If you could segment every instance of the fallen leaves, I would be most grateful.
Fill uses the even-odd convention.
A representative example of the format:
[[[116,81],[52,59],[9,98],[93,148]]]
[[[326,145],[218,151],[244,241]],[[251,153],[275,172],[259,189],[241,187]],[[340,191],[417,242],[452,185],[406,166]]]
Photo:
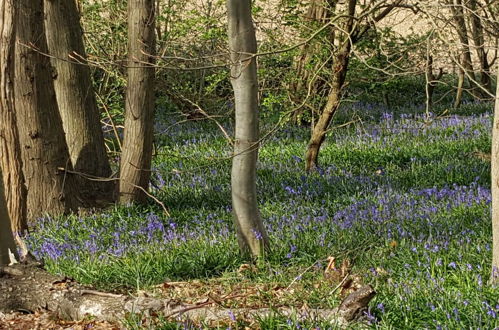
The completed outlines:
[[[78,321],[78,322],[60,320],[56,316],[49,312],[44,312],[37,311],[37,312],[28,314],[19,312],[4,314],[0,313],[0,330],[15,330],[38,329],[65,330],[63,329],[82,330],[93,329],[102,330],[117,330],[122,328],[119,325],[103,321],[87,320]]]

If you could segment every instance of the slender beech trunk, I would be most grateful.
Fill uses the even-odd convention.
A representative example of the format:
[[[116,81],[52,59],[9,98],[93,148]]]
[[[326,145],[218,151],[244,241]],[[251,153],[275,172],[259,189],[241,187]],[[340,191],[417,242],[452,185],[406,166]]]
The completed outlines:
[[[337,31],[337,35],[339,39],[340,45],[333,57],[333,62],[331,87],[326,104],[317,122],[313,128],[306,155],[306,171],[314,169],[318,164],[318,156],[320,148],[325,138],[326,133],[334,114],[340,105],[341,95],[344,85],[352,46],[351,39],[353,32],[355,20],[355,8],[357,4],[357,0],[349,0],[345,20],[342,31]]]
[[[44,0],[45,26],[48,46],[52,59],[52,64],[55,70],[54,77],[54,84],[59,110],[61,116],[72,163],[75,171],[93,176],[107,178],[112,174],[105,148],[99,113],[91,80],[89,68],[86,64],[86,56],[77,5],[75,0]],[[79,175],[79,184],[81,196],[90,205],[95,204],[95,199],[113,200],[113,181],[91,181]]]
[[[14,240],[9,212],[16,217],[12,224],[16,230],[24,229],[25,223],[25,189],[23,184],[20,159],[19,154],[19,146],[17,142],[17,133],[15,124],[14,107],[13,75],[15,30],[16,24],[16,0],[5,0],[0,3],[0,88],[1,86],[0,96],[0,179],[0,198],[0,266],[8,265],[10,261],[9,251],[17,257],[17,251]],[[4,180],[13,186],[7,192],[12,201],[7,206],[6,199],[6,195],[4,191]],[[2,168],[6,168],[10,175],[3,175]]]
[[[234,154],[232,164],[231,180],[234,221],[236,227],[239,246],[243,254],[250,254],[255,257],[262,257],[265,249],[269,247],[269,239],[261,219],[257,204],[256,181],[256,166],[258,154],[259,126],[258,101],[258,88],[256,58],[252,55],[257,52],[257,46],[251,11],[251,0],[227,0],[228,32],[231,63],[231,82],[233,87],[235,99],[235,135]]]
[[[1,15],[2,20],[0,24],[2,30],[0,50],[0,123],[0,168],[6,169],[3,173],[3,183],[6,188],[5,195],[9,214],[12,224],[12,229],[17,235],[27,230],[26,213],[26,196],[27,192],[24,183],[24,177],[22,171],[22,165],[19,141],[19,137],[14,107],[14,85],[13,87],[14,67],[15,23],[15,9],[12,1],[3,1],[0,5],[2,10]]]
[[[482,87],[486,89],[490,93],[492,93],[492,80],[490,74],[490,66],[488,60],[487,53],[485,50],[485,45],[484,30],[481,18],[478,12],[478,7],[477,0],[469,0],[468,3],[469,7],[468,14],[471,27],[471,33],[474,46],[480,65],[480,80]]]
[[[142,203],[146,201],[147,196],[143,190],[147,191],[150,177],[153,145],[154,92],[154,82],[155,70],[153,66],[155,50],[155,9],[154,0],[128,0],[128,78],[125,102],[125,128],[121,159],[120,190],[120,203],[125,204],[133,202]]]
[[[492,139],[491,162],[491,180],[492,202],[492,218],[493,240],[493,254],[492,265],[491,282],[495,285],[499,284],[499,84],[498,82],[496,89],[494,113],[494,117],[492,129]],[[497,77],[499,81],[499,64],[497,67]]]
[[[71,162],[58,109],[51,73],[50,60],[41,53],[47,53],[43,22],[43,0],[16,0],[19,7],[17,18],[17,39],[15,55],[15,79],[14,84],[15,106],[23,164],[23,171],[28,189],[27,199],[28,219],[34,219],[47,213],[58,214],[68,211],[77,207],[76,188],[74,177],[61,169],[72,169]]]

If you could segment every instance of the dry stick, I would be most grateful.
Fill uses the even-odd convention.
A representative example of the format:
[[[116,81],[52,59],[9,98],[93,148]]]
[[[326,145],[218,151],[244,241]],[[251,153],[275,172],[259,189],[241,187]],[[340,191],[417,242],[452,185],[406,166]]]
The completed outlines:
[[[211,297],[210,298],[214,301],[209,301],[195,305],[191,306],[178,310],[174,311],[169,314],[168,314],[163,317],[167,318],[171,317],[177,314],[181,314],[191,310],[197,309],[213,304],[217,304],[223,307],[221,304],[222,301],[234,298],[243,297],[246,295],[242,294],[230,296],[230,294],[218,300],[216,300]]]
[[[232,140],[226,131],[223,127],[214,117],[209,115],[207,112],[202,109],[200,105],[182,95],[183,94],[179,94],[180,98],[181,98],[192,105],[196,107],[200,112],[203,115],[208,119],[214,121],[221,131],[229,143],[229,144],[233,146],[234,144]]]
[[[86,294],[90,294],[99,296],[116,298],[120,298],[124,297],[123,295],[119,294],[115,294],[106,292],[102,292],[95,290],[86,289],[79,290],[79,291],[82,295]]]
[[[328,260],[326,259],[321,259],[316,261],[312,264],[312,265],[306,268],[302,273],[295,277],[291,283],[287,286],[285,290],[288,290],[292,285],[293,284],[299,279],[307,272],[318,263],[322,261]]]
[[[349,274],[348,274],[346,275],[345,275],[341,282],[332,290],[329,293],[329,295],[331,295],[335,293],[345,282],[349,276]]]
[[[121,179],[119,178],[107,178],[99,177],[91,175],[76,171],[70,170],[60,167],[57,169],[60,171],[64,171],[65,173],[74,174],[81,176],[88,180],[93,181],[107,182],[110,181],[118,181]],[[147,190],[140,186],[130,183],[131,182],[123,181],[126,183],[134,187],[139,189],[143,192],[150,198],[156,202],[157,204],[161,206],[164,212],[167,216],[171,216],[167,209],[165,205],[158,199],[147,191]]]

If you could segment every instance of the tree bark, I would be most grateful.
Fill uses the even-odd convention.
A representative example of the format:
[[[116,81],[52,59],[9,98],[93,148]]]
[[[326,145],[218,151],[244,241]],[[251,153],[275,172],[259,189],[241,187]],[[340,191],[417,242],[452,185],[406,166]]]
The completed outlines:
[[[320,320],[329,321],[332,326],[348,327],[349,322],[357,322],[365,320],[363,316],[370,302],[375,295],[375,291],[370,285],[366,285],[351,293],[342,301],[338,307],[330,309],[309,309],[303,313],[293,306],[285,306],[277,308],[225,308],[218,302],[208,298],[204,303],[189,304],[176,300],[147,297],[133,297],[128,295],[112,294],[85,288],[77,283],[67,279],[51,275],[39,268],[28,265],[20,264],[0,269],[0,287],[0,312],[7,313],[14,310],[33,311],[41,309],[53,312],[61,319],[76,321],[91,317],[99,321],[121,322],[130,314],[138,314],[144,317],[161,316],[168,320],[176,322],[191,322],[207,324],[213,324],[218,322],[225,324],[231,312],[237,317],[256,320],[277,314],[296,317],[299,321],[314,320]]]
[[[19,154],[19,145],[12,139],[17,138],[17,131],[15,126],[13,84],[14,45],[16,26],[16,15],[17,9],[15,0],[8,0],[0,2],[0,87],[0,176],[0,210],[0,267],[10,264],[10,253],[18,258],[12,230],[13,226],[17,230],[25,229],[26,224],[25,217],[26,212],[24,183],[22,178],[21,164]],[[12,186],[7,192],[13,200],[7,205],[4,187],[4,181]],[[7,175],[3,174],[2,168],[7,168],[6,172],[13,171]],[[15,216],[11,226],[10,212]]]
[[[10,254],[13,254],[18,261],[19,259],[17,253],[17,249],[14,240],[11,224],[10,218],[8,214],[7,205],[5,199],[4,188],[2,179],[0,182],[0,266],[4,266],[9,264],[11,260]],[[10,1],[4,1],[0,6],[1,14],[5,14],[5,3]],[[0,167],[0,175],[2,175],[2,171]]]
[[[491,174],[492,210],[493,247],[491,282],[495,285],[499,284],[499,85],[497,83],[495,99],[494,116],[492,130],[492,139],[491,162]],[[499,66],[498,64],[497,72],[497,76],[499,79]]]
[[[24,177],[22,171],[22,165],[20,152],[19,137],[14,107],[14,56],[15,34],[15,5],[13,1],[3,1],[1,5],[1,20],[0,25],[2,29],[0,49],[0,84],[1,88],[0,95],[0,168],[6,169],[3,173],[2,179],[5,189],[5,195],[12,228],[17,237],[23,232],[27,230],[26,213],[26,196],[27,192],[24,183]]]
[[[327,93],[327,91],[319,91],[323,87],[327,88],[329,85],[324,80],[320,79],[322,83],[317,82],[318,79],[316,75],[317,66],[313,69],[309,68],[311,62],[319,47],[324,47],[316,40],[311,40],[300,47],[300,52],[294,64],[295,78],[290,85],[290,96],[294,104],[301,104],[303,101],[303,95],[308,86],[313,86],[312,91],[313,95]],[[325,24],[330,19],[336,7],[337,0],[312,0],[309,5],[303,21],[312,27],[316,23]],[[292,121],[296,124],[300,124],[304,108],[302,106],[293,112],[292,117]],[[329,33],[332,33],[333,29],[331,26]]]
[[[52,58],[51,62],[54,68],[54,84],[59,110],[61,116],[72,164],[75,171],[96,177],[105,178],[111,176],[111,170],[105,147],[97,105],[90,75],[90,70],[86,62],[86,56],[77,6],[75,0],[44,0],[45,19],[45,25],[48,47]],[[81,175],[78,180],[81,195],[88,204],[95,205],[95,199],[113,201],[113,181],[92,181]]]
[[[147,191],[151,172],[151,167],[153,143],[154,93],[154,80],[155,70],[153,66],[155,50],[155,27],[154,0],[128,0],[128,78],[125,102],[125,128],[121,159],[120,192],[120,203],[125,204],[135,202],[144,203],[148,195],[143,191]]]
[[[14,241],[12,227],[16,226],[18,230],[26,226],[25,215],[26,210],[24,202],[25,191],[22,177],[21,164],[19,154],[19,145],[13,139],[17,137],[17,132],[15,124],[14,105],[14,99],[12,82],[13,76],[15,29],[16,25],[16,11],[15,0],[0,2],[0,89],[0,179],[0,223],[0,266],[4,266],[10,263],[10,252],[17,256],[17,250]],[[16,199],[7,205],[4,187],[4,181],[8,184],[12,184],[8,192],[11,198]],[[13,169],[11,175],[4,175],[2,169],[3,168]],[[11,220],[8,213],[12,213],[17,219],[11,224]]]
[[[463,7],[462,0],[449,0],[451,5],[451,9],[453,14],[453,19],[455,23],[455,27],[459,40],[459,44],[461,51],[460,62],[459,64],[464,72],[469,82],[471,95],[476,99],[480,99],[482,94],[480,88],[477,84],[477,81],[475,76],[473,67],[472,62],[470,49],[468,35],[468,30],[466,24]]]
[[[258,88],[256,58],[252,55],[257,52],[257,46],[251,11],[251,0],[227,0],[228,31],[231,65],[231,83],[233,87],[235,99],[235,136],[234,153],[232,162],[231,181],[233,211],[239,246],[243,254],[250,254],[255,257],[262,257],[265,249],[269,247],[269,239],[261,219],[257,204],[256,181],[256,164],[258,155],[259,133]]]
[[[471,27],[471,33],[474,46],[480,65],[480,80],[482,87],[486,89],[488,93],[492,93],[492,80],[490,76],[490,68],[487,56],[487,52],[485,50],[485,45],[484,30],[481,18],[478,13],[478,9],[477,0],[469,0],[468,3],[469,6],[468,15]]]
[[[78,206],[74,181],[74,177],[66,173],[63,169],[72,169],[61,120],[58,110],[51,74],[50,60],[41,53],[47,53],[47,49],[43,25],[43,0],[20,0],[15,2],[19,5],[17,25],[18,42],[16,43],[15,72],[14,90],[15,94],[15,106],[23,164],[23,171],[28,189],[27,199],[28,219],[35,219],[46,214],[59,214],[74,209]]]
[[[347,10],[346,16],[342,31],[337,31],[340,44],[339,48],[333,57],[333,62],[331,87],[326,104],[317,122],[313,128],[306,155],[306,170],[310,171],[318,166],[318,156],[320,148],[325,138],[326,133],[333,116],[340,105],[341,95],[344,85],[348,67],[352,44],[352,38],[355,20],[355,9],[357,4],[357,0],[349,0]]]

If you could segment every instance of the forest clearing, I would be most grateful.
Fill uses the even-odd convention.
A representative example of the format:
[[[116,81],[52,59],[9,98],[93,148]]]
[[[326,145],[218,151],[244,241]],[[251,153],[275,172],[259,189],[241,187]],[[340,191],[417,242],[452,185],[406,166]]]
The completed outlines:
[[[187,0],[77,0],[7,0],[0,3],[0,237],[0,329],[467,329],[493,329],[499,327],[499,110],[497,75],[498,2],[485,0],[445,0],[413,3],[405,0],[341,1]]]

